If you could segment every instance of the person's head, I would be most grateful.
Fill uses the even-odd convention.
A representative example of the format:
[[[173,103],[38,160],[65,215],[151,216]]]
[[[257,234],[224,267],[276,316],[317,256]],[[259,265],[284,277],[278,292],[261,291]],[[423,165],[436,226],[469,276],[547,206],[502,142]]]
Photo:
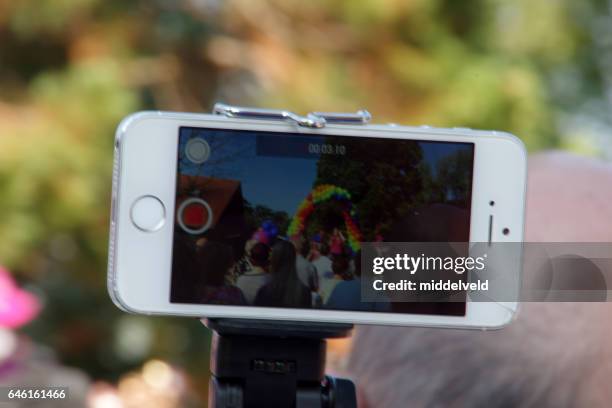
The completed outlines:
[[[504,329],[486,332],[450,329],[358,327],[349,363],[349,372],[354,375],[363,398],[361,406],[404,407],[409,400],[411,406],[530,407],[545,406],[566,407],[583,406],[608,407],[612,392],[608,383],[612,373],[612,326],[609,322],[612,311],[611,303],[534,303],[524,302],[515,321]],[[612,228],[601,220],[612,220],[612,189],[603,186],[612,186],[612,166],[563,154],[556,153],[530,157],[525,242],[612,242]],[[379,350],[394,350],[391,354]]]
[[[313,251],[320,252],[320,248],[323,241],[322,237],[323,239],[322,233],[315,233],[311,238],[310,242],[311,250]]]
[[[282,300],[282,304],[286,306],[294,306],[300,299],[301,292],[304,288],[299,279],[296,268],[296,250],[293,244],[284,240],[278,240],[273,246],[271,251],[270,258],[269,272],[271,276],[270,286],[274,297]]]
[[[408,400],[413,407],[558,407],[595,406],[591,402],[596,392],[591,388],[597,376],[607,379],[612,372],[609,359],[612,351],[608,345],[610,332],[600,323],[610,318],[600,305],[589,303],[530,303],[524,305],[516,322],[501,330],[485,331],[446,329],[359,327],[348,364],[349,370],[355,377],[363,398],[360,407],[404,407]],[[385,355],[380,350],[393,350]],[[406,380],[407,373],[411,373],[410,379]]]
[[[350,271],[350,261],[348,257],[344,254],[337,254],[332,257],[332,270],[335,276],[343,280],[348,280],[352,278]]]
[[[292,242],[295,247],[297,253],[304,257],[307,257],[310,250],[309,246],[309,242],[307,238],[303,235],[299,235],[292,238]]]
[[[329,243],[325,241],[321,243],[319,248],[321,255],[326,256],[328,256],[330,253],[330,248]]]
[[[250,239],[245,242],[244,251],[244,253],[248,256],[250,256],[251,249],[252,249],[254,245],[258,243],[258,241],[254,239]]]
[[[274,275],[279,275],[283,276],[290,275],[292,269],[295,273],[296,263],[296,250],[293,244],[284,240],[278,240],[273,246],[270,255],[270,272]]]
[[[202,284],[206,286],[223,286],[226,282],[226,277],[235,263],[233,252],[230,246],[219,242],[209,241],[203,247],[199,249],[197,254],[199,266],[201,270]]]
[[[252,265],[262,268],[266,269],[269,263],[270,251],[270,247],[263,243],[256,243],[251,249],[249,258]]]

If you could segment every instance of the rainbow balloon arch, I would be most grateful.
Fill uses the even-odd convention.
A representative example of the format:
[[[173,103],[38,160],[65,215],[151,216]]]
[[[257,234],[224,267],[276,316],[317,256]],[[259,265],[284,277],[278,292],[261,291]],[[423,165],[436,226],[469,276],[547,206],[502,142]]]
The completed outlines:
[[[350,193],[346,190],[337,186],[326,184],[316,186],[300,204],[288,228],[288,235],[292,237],[303,233],[309,216],[313,213],[317,205],[325,201],[334,200],[344,204],[342,215],[347,232],[347,243],[354,254],[360,250],[362,237],[361,233],[357,225],[355,208],[352,203]]]

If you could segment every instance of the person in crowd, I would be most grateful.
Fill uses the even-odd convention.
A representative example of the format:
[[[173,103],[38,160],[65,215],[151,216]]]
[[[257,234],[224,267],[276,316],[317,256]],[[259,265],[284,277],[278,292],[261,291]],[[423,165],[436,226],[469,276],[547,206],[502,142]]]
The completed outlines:
[[[387,298],[382,298],[377,302],[366,302],[361,300],[361,253],[360,251],[355,254],[353,260],[354,270],[353,268],[354,279],[342,280],[336,284],[327,300],[325,307],[329,309],[344,310],[367,311],[376,311],[383,312],[390,311],[390,304]]]
[[[612,376],[612,325],[611,321],[612,307],[611,303],[523,302],[515,321],[501,330],[488,331],[418,328],[358,327],[348,365],[348,374],[354,376],[359,392],[359,407],[488,407],[609,407],[612,396],[609,380]],[[608,243],[612,241],[612,165],[563,153],[549,153],[530,157],[525,230],[525,242],[599,242]]]
[[[307,239],[303,236],[297,236],[292,241],[295,247],[297,254],[296,266],[298,275],[302,283],[308,287],[313,292],[318,292],[318,276],[317,271],[313,264],[307,260],[309,248]]]
[[[270,281],[259,290],[255,298],[254,304],[258,306],[282,307],[310,308],[312,302],[311,293],[308,287],[301,282],[296,269],[296,251],[293,244],[284,240],[278,240],[273,246],[271,251],[269,267]]]
[[[171,290],[171,301],[181,303],[191,303],[198,302],[198,296],[192,283],[200,279],[200,268],[198,268],[196,255],[197,251],[196,243],[188,235],[179,233],[174,236],[174,255],[172,259]]]
[[[315,259],[311,261],[313,265],[316,268],[318,276],[319,284],[320,286],[324,280],[333,279],[332,262],[330,256],[330,248],[328,242],[322,242],[319,246],[319,255]]]
[[[321,234],[314,234],[310,242],[310,250],[308,255],[307,258],[308,261],[313,262],[317,260],[321,255],[320,252],[321,238]]]
[[[331,278],[324,279],[321,282],[319,293],[325,306],[327,302],[331,294],[335,288],[340,282],[353,279],[353,276],[350,270],[350,260],[348,256],[343,250],[341,253],[333,256],[332,265],[332,270],[333,274]]]
[[[345,242],[346,241],[342,233],[338,228],[334,228],[333,232],[329,240],[330,252],[333,255],[338,255],[343,253]]]
[[[250,267],[241,274],[236,281],[236,285],[243,293],[247,303],[251,304],[255,301],[255,297],[260,288],[267,283],[269,279],[268,270],[268,265],[270,258],[270,247],[264,243],[258,242],[250,248],[249,253],[245,255],[248,259],[248,264]]]
[[[254,245],[259,242],[253,239],[245,241],[244,247],[243,256],[238,260],[234,269],[235,281],[237,282],[239,276],[240,276],[247,272],[252,270],[253,266],[250,261],[250,256],[251,250]]]
[[[235,286],[228,284],[227,278],[231,273],[235,263],[233,252],[231,247],[223,243],[212,241],[208,241],[197,253],[198,265],[201,271],[199,275],[199,282],[196,283],[196,289],[198,294],[198,298],[201,303],[208,304],[243,305],[247,303],[245,298],[241,290]]]
[[[258,291],[263,286],[269,281],[269,275],[267,272],[269,262],[270,250],[269,246],[263,243],[255,243],[250,249],[248,257],[251,268],[238,277],[236,285],[242,292],[248,304],[253,304]]]

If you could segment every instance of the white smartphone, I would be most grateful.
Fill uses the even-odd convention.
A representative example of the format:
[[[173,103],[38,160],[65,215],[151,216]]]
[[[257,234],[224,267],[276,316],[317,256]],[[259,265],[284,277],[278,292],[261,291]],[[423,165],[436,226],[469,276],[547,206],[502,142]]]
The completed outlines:
[[[522,242],[526,183],[526,151],[521,140],[505,132],[384,125],[329,124],[318,130],[280,121],[223,117],[218,115],[163,112],[140,112],[123,119],[116,132],[108,279],[109,293],[118,307],[131,313],[213,317],[479,328],[499,328],[511,321],[517,309],[517,302],[477,302],[469,300],[439,304],[387,304],[382,307],[361,307],[358,289],[349,281],[358,279],[360,262],[355,259],[362,241]],[[422,228],[435,221],[436,228]],[[339,281],[349,282],[338,289]]]

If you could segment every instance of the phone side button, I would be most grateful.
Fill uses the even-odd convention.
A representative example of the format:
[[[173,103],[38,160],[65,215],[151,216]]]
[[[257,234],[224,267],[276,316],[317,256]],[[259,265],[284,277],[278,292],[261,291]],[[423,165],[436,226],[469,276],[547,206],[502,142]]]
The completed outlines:
[[[111,218],[110,216],[111,222],[116,223],[116,200],[117,202],[116,195],[114,194],[112,195],[111,204]]]

